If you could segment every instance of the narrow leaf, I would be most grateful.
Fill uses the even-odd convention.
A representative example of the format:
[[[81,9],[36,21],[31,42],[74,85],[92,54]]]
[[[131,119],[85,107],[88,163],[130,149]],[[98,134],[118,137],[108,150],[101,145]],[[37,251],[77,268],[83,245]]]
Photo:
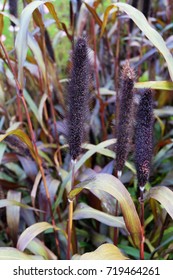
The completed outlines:
[[[30,242],[32,240],[39,234],[44,231],[48,230],[49,229],[53,229],[53,226],[50,224],[46,222],[39,222],[27,228],[20,236],[17,243],[17,247],[20,251],[24,251],[27,246]],[[59,230],[58,228],[55,229]]]
[[[35,154],[32,143],[26,133],[25,133],[20,129],[17,129],[10,131],[2,135],[1,133],[0,138],[0,142],[4,140],[8,135],[14,135],[18,137],[21,141],[25,143],[28,147],[32,156],[34,157],[32,158],[35,158]]]
[[[75,172],[89,159],[92,155],[98,152],[102,149],[115,143],[116,140],[114,139],[111,139],[104,141],[100,143],[99,144],[94,146],[91,150],[87,151],[80,159],[77,163],[75,167]],[[61,187],[58,198],[55,203],[55,210],[61,201],[63,194],[64,190],[70,179],[72,174],[73,173],[69,172],[65,179],[64,179],[62,184]]]
[[[120,2],[111,5],[111,8],[115,7],[113,8],[119,7],[121,11],[126,12],[129,16],[150,41],[159,51],[164,57],[167,63],[169,72],[172,80],[173,80],[173,58],[168,48],[167,47],[165,42],[162,37],[155,29],[151,27],[143,13],[139,11],[139,10],[128,4]],[[109,5],[105,12],[106,14],[106,12],[109,8],[110,10]]]
[[[3,158],[4,153],[6,149],[6,144],[2,143],[0,143],[0,165]]]
[[[15,248],[7,247],[3,248],[0,248],[0,260],[41,260],[45,259],[41,256],[28,255],[22,252],[21,252]]]
[[[93,208],[84,203],[80,203],[75,210],[73,214],[73,219],[76,220],[84,219],[88,219],[90,218],[95,219],[100,222],[112,227],[122,228],[126,229],[126,228],[123,217],[116,217],[100,211]]]
[[[58,29],[62,30],[62,28],[63,30],[62,25],[64,26],[60,21],[58,17],[53,4],[51,3],[49,2],[51,1],[43,1],[46,2],[45,4],[48,9],[50,13],[53,17],[54,18],[57,25]]]
[[[107,24],[108,16],[109,16],[109,12],[113,9],[115,9],[115,4],[110,4],[112,5],[109,5],[104,13],[103,23],[101,27],[101,35],[100,36],[102,37]]]
[[[15,44],[16,52],[18,60],[18,78],[22,88],[23,88],[23,69],[24,63],[26,59],[27,51],[28,30],[29,24],[32,14],[36,8],[37,9],[40,5],[50,1],[34,1],[29,4],[23,9],[20,20],[20,28],[18,32],[16,37]]]
[[[39,171],[37,175],[35,178],[34,184],[31,192],[31,199],[33,207],[35,207],[35,201],[37,192],[38,186],[42,177],[41,173]]]
[[[149,81],[145,82],[139,82],[135,83],[134,87],[137,88],[147,88],[159,90],[165,90],[172,91],[173,89],[173,82],[167,81]]]
[[[159,186],[161,187],[154,187],[150,189],[149,193],[149,197],[155,199],[161,203],[162,205],[166,210],[173,220],[173,192],[168,188],[164,186]]]
[[[75,172],[81,168],[86,161],[93,155],[96,153],[98,153],[115,158],[115,154],[113,151],[106,149],[105,148],[115,143],[116,141],[116,139],[109,139],[98,144],[98,145],[85,144],[81,147],[89,149],[80,159],[77,163],[75,167]],[[68,173],[68,174],[63,181],[63,182],[60,189],[58,198],[55,203],[55,210],[61,201],[64,190],[69,181],[71,177],[71,172]],[[136,172],[133,166],[128,162],[126,162],[125,165],[135,174]]]
[[[44,259],[49,260],[56,260],[57,258],[54,253],[47,248],[44,244],[44,243],[39,240],[38,238],[35,238],[28,244],[27,249],[35,255],[38,255],[43,257]]]
[[[107,192],[117,199],[119,202],[128,232],[129,232],[134,243],[137,247],[139,247],[141,238],[141,224],[132,199],[129,193],[123,184],[115,177],[109,174],[105,174],[104,173],[100,174],[96,174],[93,180],[88,180],[85,186],[83,187],[90,190],[94,189],[95,190],[99,190]],[[79,183],[77,187],[81,187],[81,183],[80,185]],[[82,187],[84,184],[84,182],[82,182]]]
[[[14,245],[16,245],[17,241],[18,231],[20,215],[20,207],[15,205],[11,206],[9,206],[6,208],[7,222],[11,238],[12,238]],[[21,193],[17,191],[9,190],[7,195],[7,199],[12,200],[16,200],[14,201],[20,202],[21,200]]]
[[[41,122],[42,124],[43,122],[43,113],[44,105],[48,97],[48,96],[45,92],[41,98],[38,110],[38,115],[39,119]]]
[[[84,3],[90,12],[93,16],[95,20],[100,27],[102,27],[102,21],[96,12],[96,10],[92,7],[86,3],[84,1]]]
[[[32,52],[33,52],[34,56],[35,59],[41,71],[44,78],[45,80],[46,78],[46,69],[41,50],[37,42],[32,35],[28,32],[27,43]]]
[[[9,206],[17,206],[23,208],[27,210],[33,210],[41,212],[43,212],[43,211],[29,206],[20,202],[13,200],[9,199],[11,200],[7,199],[1,199],[0,202],[0,208],[6,207]]]
[[[38,109],[36,104],[33,100],[29,94],[25,89],[24,92],[24,96],[26,101],[34,115],[37,120],[43,129],[46,135],[48,135],[48,132],[44,124],[43,119],[40,115],[42,108],[42,103],[41,105],[40,109]],[[43,103],[42,102],[42,98],[40,102]]]
[[[81,256],[77,255],[75,255],[73,256],[73,260],[127,260],[128,258],[121,253],[120,249],[115,246],[112,244],[104,244],[100,246],[94,251],[89,253],[86,253]]]

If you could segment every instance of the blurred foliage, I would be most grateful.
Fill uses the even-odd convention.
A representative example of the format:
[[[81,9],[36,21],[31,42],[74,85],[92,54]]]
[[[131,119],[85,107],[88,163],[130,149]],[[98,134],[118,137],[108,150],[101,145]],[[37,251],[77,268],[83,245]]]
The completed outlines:
[[[19,23],[9,16],[8,1],[0,1],[0,32],[1,36],[0,57],[0,206],[0,259],[66,259],[67,241],[68,198],[75,198],[72,243],[72,259],[83,259],[100,258],[103,249],[106,255],[102,258],[139,259],[139,242],[141,231],[139,218],[140,214],[139,194],[134,165],[134,145],[132,141],[130,154],[120,181],[114,177],[113,171],[115,155],[112,147],[116,140],[116,130],[119,86],[120,82],[119,77],[123,65],[127,59],[136,72],[135,97],[135,109],[138,105],[140,92],[138,88],[149,87],[154,89],[154,111],[155,117],[154,130],[153,157],[150,180],[146,186],[145,199],[145,259],[173,259],[173,192],[173,82],[170,75],[173,68],[169,69],[164,57],[165,51],[160,43],[159,52],[152,38],[145,37],[145,25],[141,22],[139,27],[129,18],[128,14],[110,6],[116,1],[87,0],[85,4],[80,1],[55,1],[38,8],[35,12],[31,11],[31,0],[22,1],[18,0]],[[88,130],[88,136],[83,146],[83,152],[76,165],[75,172],[75,188],[71,193],[71,172],[70,157],[66,139],[66,122],[67,110],[66,101],[68,76],[71,65],[71,54],[75,41],[78,36],[87,36],[91,66],[93,73],[90,92],[91,97]],[[164,1],[149,1],[148,8],[139,0],[136,8],[146,16],[150,25],[163,37],[172,60],[173,40],[172,32],[173,24],[173,5],[166,7]],[[22,20],[30,26],[26,31],[22,26]],[[10,20],[16,23],[15,32],[10,24]],[[103,242],[116,245],[103,247]],[[134,1],[120,1],[132,5]],[[116,209],[117,199],[120,207]],[[115,238],[118,230],[118,240]],[[27,18],[30,12],[31,17]],[[25,9],[26,13],[21,13]]]

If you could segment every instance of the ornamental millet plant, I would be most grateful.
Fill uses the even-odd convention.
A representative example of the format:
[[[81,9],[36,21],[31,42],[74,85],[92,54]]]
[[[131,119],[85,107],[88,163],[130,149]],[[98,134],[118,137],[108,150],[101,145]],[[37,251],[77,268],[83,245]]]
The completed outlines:
[[[144,89],[141,93],[141,97],[137,112],[136,120],[135,139],[135,161],[137,173],[138,184],[139,188],[143,191],[146,184],[149,178],[152,157],[153,145],[153,120],[154,122],[153,113],[153,102],[152,93],[151,89]]]
[[[137,174],[138,185],[140,190],[140,217],[142,230],[142,234],[140,248],[140,258],[144,260],[144,235],[145,237],[144,230],[144,205],[143,196],[145,185],[149,179],[153,147],[153,124],[154,120],[153,115],[153,106],[152,89],[144,89],[141,93],[141,97],[137,112],[136,120],[135,139],[135,162],[136,166]]]
[[[88,49],[87,42],[85,38],[79,38],[77,41],[72,54],[72,66],[70,74],[70,79],[68,87],[68,113],[67,120],[68,134],[68,138],[67,138],[69,146],[71,158],[72,169],[71,186],[72,190],[74,186],[75,168],[75,164],[77,159],[81,152],[81,146],[84,140],[85,132],[85,128],[86,122],[88,115],[89,91],[90,71],[89,72],[90,67],[88,53]],[[73,201],[69,199],[69,208],[68,231],[68,238],[67,259],[70,259],[71,245],[72,224],[73,206]]]
[[[68,133],[68,140],[71,158],[75,161],[81,152],[81,145],[84,140],[85,132],[85,126],[88,115],[89,89],[89,84],[90,76],[89,69],[90,63],[89,65],[88,49],[86,39],[82,38],[79,38],[76,43],[72,56],[72,67],[70,75],[70,79],[68,87],[68,115],[67,119]]]
[[[120,85],[120,101],[119,112],[117,130],[117,142],[115,146],[116,160],[115,166],[115,170],[119,178],[120,177],[126,160],[128,155],[130,142],[132,135],[132,125],[131,125],[133,117],[133,90],[135,79],[135,74],[134,70],[130,67],[128,60],[123,68],[120,79],[121,84]]]

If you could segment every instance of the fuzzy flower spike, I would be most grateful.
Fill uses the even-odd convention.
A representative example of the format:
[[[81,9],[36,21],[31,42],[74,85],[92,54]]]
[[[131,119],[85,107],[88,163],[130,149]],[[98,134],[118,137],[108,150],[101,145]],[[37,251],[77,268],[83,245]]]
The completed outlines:
[[[70,150],[71,158],[75,161],[79,155],[81,151],[81,145],[84,140],[85,130],[85,126],[88,115],[89,87],[90,76],[89,65],[88,48],[87,43],[85,38],[79,38],[76,43],[72,56],[72,67],[70,75],[70,80],[68,88],[68,116],[67,120],[68,130],[68,141]]]
[[[130,66],[128,61],[123,68],[122,73],[120,79],[121,83],[120,88],[120,101],[119,118],[117,128],[117,142],[115,147],[116,157],[116,162],[115,169],[119,178],[121,175],[129,150],[129,146],[132,135],[132,125],[131,125],[133,117],[133,90],[135,78],[135,74],[133,69]]]
[[[135,161],[137,172],[138,185],[141,191],[144,191],[145,184],[146,184],[149,178],[151,162],[152,158],[153,144],[153,120],[154,122],[153,113],[153,102],[152,93],[151,89],[144,89],[142,93],[141,99],[139,105],[137,113],[136,123],[135,140]]]

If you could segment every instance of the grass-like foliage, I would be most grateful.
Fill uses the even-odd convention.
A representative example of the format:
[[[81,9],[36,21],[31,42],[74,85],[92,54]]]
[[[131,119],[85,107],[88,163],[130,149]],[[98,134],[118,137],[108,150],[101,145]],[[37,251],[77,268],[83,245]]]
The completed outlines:
[[[145,1],[143,7],[136,1],[94,1],[92,6],[87,2],[73,7],[75,1],[4,1],[0,7],[0,259],[53,260],[72,259],[76,260],[99,259],[134,259],[169,260],[173,258],[173,164],[173,112],[173,58],[171,53],[172,43],[171,23],[173,19],[169,9],[162,2]]]

